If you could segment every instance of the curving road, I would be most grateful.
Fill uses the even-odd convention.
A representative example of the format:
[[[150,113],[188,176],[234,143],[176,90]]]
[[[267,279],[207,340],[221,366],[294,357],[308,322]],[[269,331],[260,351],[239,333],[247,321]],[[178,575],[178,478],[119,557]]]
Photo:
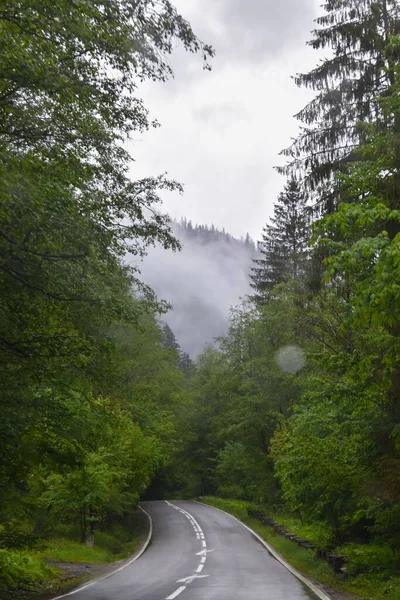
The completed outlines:
[[[138,560],[112,576],[68,595],[73,600],[173,600],[177,598],[181,600],[285,600],[318,599],[315,595],[268,553],[264,547],[249,531],[233,518],[211,507],[192,502],[171,502],[142,502],[142,506],[153,518],[153,537],[150,546]]]

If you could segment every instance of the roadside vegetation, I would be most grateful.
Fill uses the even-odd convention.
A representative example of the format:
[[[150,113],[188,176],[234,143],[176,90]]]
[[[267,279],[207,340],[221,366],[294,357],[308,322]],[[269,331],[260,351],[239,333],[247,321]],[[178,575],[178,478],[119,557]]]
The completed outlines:
[[[325,547],[330,540],[329,531],[325,530],[318,523],[304,525],[292,516],[272,511],[265,506],[259,506],[253,503],[239,500],[232,500],[215,497],[202,497],[201,501],[226,511],[235,516],[254,530],[301,573],[307,576],[329,593],[330,589],[349,593],[366,600],[379,600],[383,598],[390,600],[400,600],[400,580],[398,568],[398,562],[393,554],[385,544],[374,543],[366,545],[350,543],[332,549],[346,556],[346,577],[335,575],[330,565],[316,556],[316,552],[301,547],[294,542],[280,535],[271,527],[262,523],[258,519],[248,515],[248,509],[259,510],[285,526],[292,532],[315,543],[321,547]]]
[[[109,525],[105,531],[97,531],[93,546],[89,547],[79,541],[79,532],[70,527],[54,527],[51,537],[37,537],[20,530],[12,536],[0,534],[0,597],[5,600],[23,600],[35,597],[46,598],[69,590],[85,581],[94,575],[101,575],[114,567],[107,564],[121,561],[134,553],[147,538],[149,526],[147,517],[139,510],[127,516],[118,524]]]

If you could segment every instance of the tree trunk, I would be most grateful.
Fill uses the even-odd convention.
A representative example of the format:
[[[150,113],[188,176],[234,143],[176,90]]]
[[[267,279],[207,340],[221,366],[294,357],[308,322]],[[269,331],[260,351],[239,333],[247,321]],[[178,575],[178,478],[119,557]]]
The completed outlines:
[[[89,532],[86,536],[85,542],[86,546],[92,548],[94,544],[95,524],[95,517],[92,506],[90,506],[89,509]]]

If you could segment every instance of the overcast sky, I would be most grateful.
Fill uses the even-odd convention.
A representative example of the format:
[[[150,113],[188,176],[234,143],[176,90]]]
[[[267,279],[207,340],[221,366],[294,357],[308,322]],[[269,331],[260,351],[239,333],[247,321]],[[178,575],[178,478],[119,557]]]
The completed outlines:
[[[283,163],[278,151],[290,144],[290,138],[296,135],[298,126],[293,116],[311,97],[310,92],[297,88],[290,76],[306,71],[316,65],[319,56],[306,45],[315,18],[321,13],[320,0],[175,0],[174,5],[190,22],[197,35],[215,48],[216,56],[212,62],[212,72],[203,71],[201,59],[178,50],[171,60],[176,78],[168,83],[145,83],[139,90],[152,115],[160,121],[162,127],[134,138],[129,145],[136,162],[131,170],[134,178],[165,172],[185,185],[185,196],[165,196],[164,209],[175,218],[185,216],[197,223],[212,223],[238,237],[245,235],[247,231],[257,240],[260,236],[261,229],[271,213],[274,200],[286,181],[273,170],[274,165]]]

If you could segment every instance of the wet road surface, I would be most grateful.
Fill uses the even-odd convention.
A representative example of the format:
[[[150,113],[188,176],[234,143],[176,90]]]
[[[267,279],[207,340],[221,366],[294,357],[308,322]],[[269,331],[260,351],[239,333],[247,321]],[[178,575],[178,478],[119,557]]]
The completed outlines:
[[[273,600],[318,600],[316,596],[270,554],[254,536],[234,518],[209,506],[188,501],[142,502],[143,509],[150,514],[153,520],[153,535],[151,544],[138,560],[109,578],[91,585],[68,596],[72,600],[176,600]]]

